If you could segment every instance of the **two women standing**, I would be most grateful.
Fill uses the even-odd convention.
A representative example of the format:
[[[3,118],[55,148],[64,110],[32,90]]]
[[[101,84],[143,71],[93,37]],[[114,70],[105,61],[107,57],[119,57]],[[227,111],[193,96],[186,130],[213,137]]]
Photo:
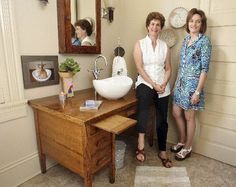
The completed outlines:
[[[168,157],[166,150],[166,143],[168,127],[167,119],[168,109],[168,103],[170,92],[170,87],[168,82],[170,78],[171,74],[170,52],[165,42],[159,39],[158,35],[165,23],[165,19],[163,15],[157,12],[152,12],[147,16],[146,23],[148,34],[145,38],[140,40],[135,44],[134,51],[134,57],[138,75],[136,85],[136,93],[138,101],[137,123],[138,139],[138,144],[136,152],[136,159],[142,162],[147,158],[144,151],[144,141],[150,105],[155,104],[157,119],[156,127],[159,149],[160,151],[158,156],[161,160],[164,167],[172,167],[172,163]],[[171,147],[171,151],[176,152],[175,158],[178,160],[182,160],[190,156],[192,149],[192,144],[195,131],[195,112],[204,108],[204,94],[203,89],[206,79],[206,75],[208,71],[211,53],[211,44],[209,39],[204,34],[207,28],[206,17],[203,11],[194,8],[189,11],[186,22],[186,30],[188,34],[185,38],[181,50],[181,56],[178,74],[174,89],[173,106],[173,114],[176,120],[179,131],[179,142],[175,145]],[[185,134],[185,124],[187,128],[187,134]]]

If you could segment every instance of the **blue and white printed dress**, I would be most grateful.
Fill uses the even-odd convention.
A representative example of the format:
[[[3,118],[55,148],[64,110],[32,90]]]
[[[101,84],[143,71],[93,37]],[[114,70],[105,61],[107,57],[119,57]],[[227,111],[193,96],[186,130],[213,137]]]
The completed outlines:
[[[200,102],[194,105],[191,102],[191,98],[193,93],[195,92],[198,85],[201,72],[207,73],[209,69],[209,66],[211,54],[211,50],[212,48],[211,43],[208,37],[200,33],[198,37],[189,47],[188,44],[190,39],[190,35],[187,35],[184,39],[181,50],[180,55],[180,63],[177,77],[174,90],[173,103],[185,110],[193,109],[196,110],[203,110],[205,105],[204,90],[200,94]]]

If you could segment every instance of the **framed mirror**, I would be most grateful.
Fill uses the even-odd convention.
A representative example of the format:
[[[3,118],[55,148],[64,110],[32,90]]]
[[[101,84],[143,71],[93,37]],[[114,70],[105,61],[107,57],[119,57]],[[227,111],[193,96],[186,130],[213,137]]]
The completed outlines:
[[[73,53],[77,54],[81,53],[88,54],[101,54],[101,0],[57,0],[58,27],[59,53]],[[86,36],[82,36],[81,32],[86,33]]]

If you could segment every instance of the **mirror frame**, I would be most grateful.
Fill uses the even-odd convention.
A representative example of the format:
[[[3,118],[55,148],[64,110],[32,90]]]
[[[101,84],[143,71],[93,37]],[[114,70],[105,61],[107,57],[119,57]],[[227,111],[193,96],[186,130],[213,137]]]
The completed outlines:
[[[59,49],[59,53],[63,53],[88,54],[100,54],[101,52],[101,0],[95,0],[96,21],[96,45],[94,46],[73,46],[71,40],[71,17],[70,4],[70,0],[57,0],[57,6],[58,26],[58,35]]]

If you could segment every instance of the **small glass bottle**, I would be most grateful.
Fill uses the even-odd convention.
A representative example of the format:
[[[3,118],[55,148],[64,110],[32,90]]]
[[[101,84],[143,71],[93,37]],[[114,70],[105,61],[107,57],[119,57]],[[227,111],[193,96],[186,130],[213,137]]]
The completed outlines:
[[[62,91],[59,95],[59,98],[60,104],[64,105],[65,103],[66,98],[66,94],[63,92]]]

